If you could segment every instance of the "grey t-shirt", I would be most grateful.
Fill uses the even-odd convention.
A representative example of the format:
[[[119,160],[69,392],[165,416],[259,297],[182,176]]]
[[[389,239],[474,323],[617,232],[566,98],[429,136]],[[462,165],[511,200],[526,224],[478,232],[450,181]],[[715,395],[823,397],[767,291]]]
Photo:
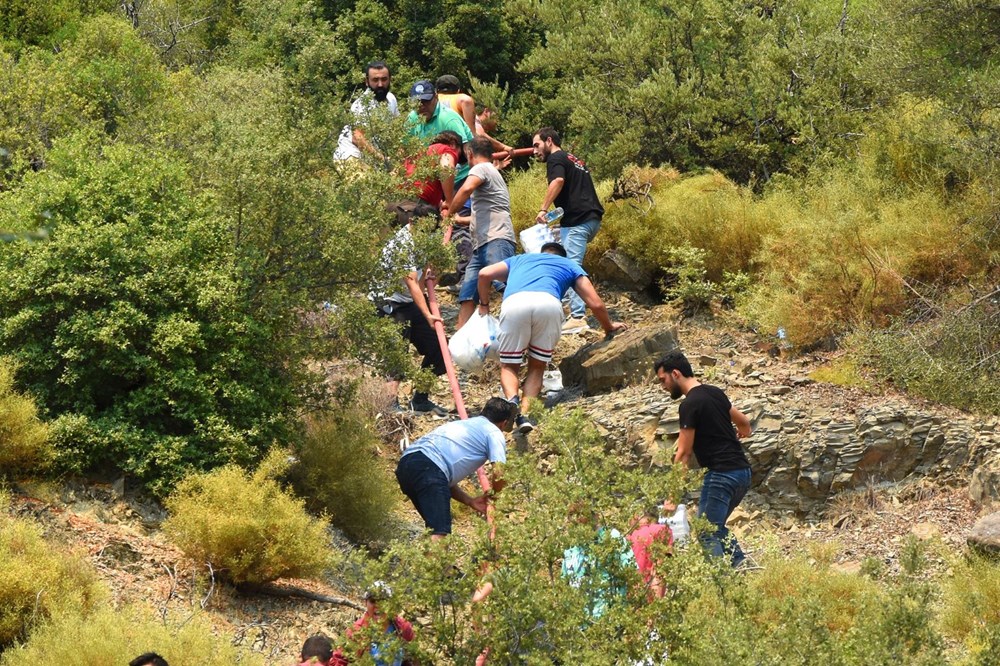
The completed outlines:
[[[515,243],[515,237],[510,210],[510,197],[508,188],[498,169],[490,162],[484,162],[471,167],[469,175],[481,178],[482,182],[472,195],[472,215],[471,232],[474,248],[478,248],[492,240],[503,239]]]

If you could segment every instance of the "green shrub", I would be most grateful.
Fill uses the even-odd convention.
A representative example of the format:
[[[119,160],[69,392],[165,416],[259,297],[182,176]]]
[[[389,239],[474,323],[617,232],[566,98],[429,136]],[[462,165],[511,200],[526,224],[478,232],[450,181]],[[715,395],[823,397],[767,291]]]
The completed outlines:
[[[379,439],[373,422],[358,407],[344,406],[334,412],[316,416],[309,421],[304,437],[294,448],[297,461],[290,470],[290,477],[297,494],[304,498],[310,510],[328,515],[331,522],[357,540],[377,540],[390,536],[391,518],[401,496],[395,481],[385,462],[377,454]]]
[[[74,613],[85,616],[97,606],[106,602],[106,591],[99,585],[95,573],[82,557],[67,553],[43,540],[41,528],[23,520],[10,518],[6,514],[6,500],[0,496],[0,575],[0,651],[17,640],[23,639],[39,622],[66,613]]]
[[[38,419],[36,403],[28,396],[17,393],[14,389],[14,374],[15,366],[7,359],[0,357],[0,476],[16,473],[37,472],[45,468],[50,462],[53,454],[49,440],[48,427]]]
[[[924,321],[913,317],[901,318],[888,328],[881,330],[871,329],[860,331],[851,338],[851,345],[857,348],[860,357],[879,374],[903,389],[935,401],[968,410],[1000,414],[1000,382],[995,381],[1000,372],[1000,307],[987,300],[964,305],[942,305],[936,316]]]
[[[171,666],[263,666],[263,658],[232,646],[230,638],[215,631],[204,618],[197,616],[180,622],[151,620],[150,612],[134,608],[126,608],[120,611],[104,608],[86,617],[76,614],[68,614],[38,627],[24,644],[5,653],[0,661],[1,666],[25,666],[42,663],[59,663],[77,666],[103,666],[126,664],[140,654],[153,651],[164,657]]]
[[[231,462],[250,464],[292,423],[284,414],[295,398],[297,373],[285,366],[287,347],[265,318],[254,313],[233,261],[229,227],[206,212],[207,198],[192,192],[194,185],[182,164],[155,150],[119,144],[98,149],[88,137],[78,136],[57,145],[50,153],[50,168],[32,178],[21,189],[0,196],[0,221],[48,211],[55,228],[48,242],[11,244],[0,256],[0,350],[18,360],[20,381],[36,398],[45,415],[55,421],[54,438],[60,466],[77,471],[109,466],[131,473],[162,494],[184,474]]]
[[[996,658],[1000,634],[1000,565],[995,560],[974,556],[973,558],[956,563],[952,573],[944,583],[944,600],[941,622],[944,632],[953,639],[963,642],[970,654],[970,663],[990,663],[986,657]]]
[[[235,584],[258,584],[284,577],[312,577],[321,574],[329,560],[326,520],[311,518],[301,502],[285,492],[271,476],[282,472],[287,463],[280,462],[285,453],[275,450],[253,476],[233,465],[184,479],[165,503],[171,515],[162,526],[169,539],[194,561],[210,563],[215,573]]]

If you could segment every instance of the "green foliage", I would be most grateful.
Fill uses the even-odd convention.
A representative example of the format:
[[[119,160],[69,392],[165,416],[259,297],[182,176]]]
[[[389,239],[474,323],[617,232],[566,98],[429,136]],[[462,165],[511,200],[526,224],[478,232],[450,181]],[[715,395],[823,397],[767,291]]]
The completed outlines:
[[[399,501],[399,490],[385,463],[377,454],[379,439],[372,420],[357,407],[344,401],[335,411],[317,416],[310,420],[303,438],[294,448],[297,461],[290,470],[290,477],[297,494],[305,499],[311,511],[325,513],[333,524],[357,540],[380,540],[390,537],[391,516]]]
[[[122,145],[108,147],[99,154],[81,137],[50,153],[50,168],[27,181],[22,189],[0,201],[0,219],[26,211],[48,212],[56,229],[48,243],[22,244],[0,256],[0,310],[6,323],[0,332],[0,347],[21,363],[19,378],[55,420],[55,440],[64,467],[84,470],[109,463],[139,477],[161,492],[188,471],[231,462],[253,462],[287,426],[284,411],[294,399],[271,328],[252,316],[233,269],[226,230],[220,220],[206,217],[207,200],[192,193],[192,184],[183,167],[163,154]]]
[[[1000,567],[995,561],[979,557],[956,562],[952,574],[944,583],[944,606],[941,619],[942,627],[949,637],[963,642],[968,649],[971,664],[986,664],[997,657],[997,629],[1000,625]]]
[[[0,494],[0,562],[4,563],[0,570],[0,653],[16,641],[23,639],[41,622],[67,613],[85,616],[106,601],[106,591],[99,584],[94,572],[81,556],[67,553],[45,542],[39,527],[24,520],[8,518],[5,498]]]
[[[816,381],[828,383],[846,387],[857,387],[864,388],[870,386],[856,360],[850,357],[840,357],[810,372],[809,376]]]
[[[912,313],[910,317],[901,318],[886,329],[860,331],[852,337],[852,342],[864,360],[880,374],[905,390],[945,404],[1000,415],[1000,388],[994,378],[1000,373],[1000,309],[987,298],[970,303],[946,304],[944,308],[932,313],[929,318]]]
[[[53,453],[49,438],[49,427],[39,419],[35,402],[30,396],[18,393],[14,386],[15,365],[8,360],[0,356],[0,477],[12,474],[37,473],[45,469],[51,461]]]
[[[717,292],[715,285],[706,279],[706,271],[704,264],[706,251],[685,244],[670,250],[668,254],[668,264],[662,268],[667,275],[664,283],[664,291],[667,296],[680,303],[687,313],[693,313],[709,307]]]
[[[50,662],[73,664],[81,666],[106,666],[110,664],[125,664],[140,654],[154,650],[174,666],[256,666],[265,664],[260,656],[232,646],[228,637],[218,634],[202,616],[196,616],[180,621],[170,620],[166,622],[151,619],[149,610],[128,607],[119,611],[103,608],[87,616],[67,614],[41,626],[33,632],[26,643],[4,653],[0,661],[3,666],[22,666]]]
[[[314,577],[321,573],[329,562],[326,519],[311,518],[302,503],[283,490],[272,477],[287,469],[286,454],[276,449],[256,473],[251,475],[233,465],[183,479],[166,502],[170,515],[162,527],[168,536],[193,561],[209,563],[217,574],[235,584],[260,584],[284,577]]]

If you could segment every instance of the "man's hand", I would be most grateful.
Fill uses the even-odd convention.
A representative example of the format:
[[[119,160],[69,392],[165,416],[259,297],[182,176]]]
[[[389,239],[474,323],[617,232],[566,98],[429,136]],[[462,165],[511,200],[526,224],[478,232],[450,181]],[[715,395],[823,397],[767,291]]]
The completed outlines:
[[[611,329],[605,333],[609,337],[613,336],[616,333],[627,329],[628,325],[623,322],[619,322],[613,321],[611,324]]]
[[[738,438],[743,439],[747,438],[751,436],[751,427],[748,425],[737,425],[736,429]]]
[[[548,211],[544,210],[540,210],[536,216],[535,221],[540,224],[547,224],[547,219]]]
[[[438,322],[444,323],[442,318],[439,316],[429,312],[425,317],[429,325],[433,328],[435,327],[435,323]]]
[[[468,506],[479,513],[485,515],[487,511],[488,502],[488,498],[485,494],[472,498],[468,501]]]

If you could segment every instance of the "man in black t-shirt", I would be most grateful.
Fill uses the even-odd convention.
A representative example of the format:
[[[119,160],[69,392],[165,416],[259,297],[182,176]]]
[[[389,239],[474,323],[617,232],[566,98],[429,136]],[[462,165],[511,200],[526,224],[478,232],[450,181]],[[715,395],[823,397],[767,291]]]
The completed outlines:
[[[674,461],[688,465],[693,453],[701,467],[706,468],[699,504],[699,515],[705,516],[716,528],[715,533],[702,536],[702,543],[713,556],[728,557],[732,566],[737,567],[746,558],[734,536],[730,535],[726,522],[750,487],[751,468],[739,440],[751,436],[751,425],[749,419],[732,405],[723,391],[716,387],[702,384],[694,378],[690,363],[682,353],[676,351],[668,353],[653,366],[663,388],[675,399],[686,396],[679,408],[680,429]]]
[[[551,128],[541,128],[533,137],[534,156],[540,161],[546,163],[548,187],[535,222],[544,223],[550,206],[562,207],[564,214],[560,221],[560,242],[566,250],[568,258],[576,262],[582,267],[587,245],[596,235],[600,227],[604,210],[597,195],[591,175],[583,161],[561,149],[561,138],[558,132]],[[569,290],[570,315],[563,327],[563,333],[572,333],[588,328],[585,317],[586,309],[584,302],[573,290]]]

